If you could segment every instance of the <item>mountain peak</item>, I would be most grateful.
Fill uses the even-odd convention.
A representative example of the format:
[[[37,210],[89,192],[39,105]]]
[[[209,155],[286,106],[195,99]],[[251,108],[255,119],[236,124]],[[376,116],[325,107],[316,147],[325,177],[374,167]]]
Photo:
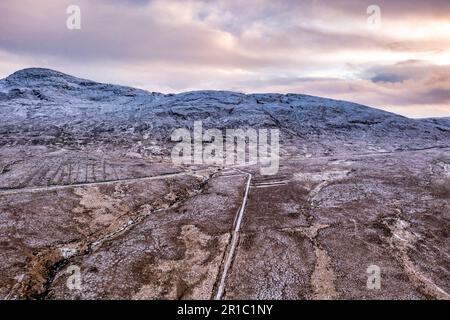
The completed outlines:
[[[31,68],[27,68],[17,71],[5,78],[6,82],[11,85],[24,86],[33,86],[48,85],[62,83],[78,83],[84,80],[55,70],[44,68],[33,67]]]
[[[68,75],[58,71],[52,69],[36,67],[30,67],[32,68],[27,68],[19,70],[7,77],[7,79],[27,78],[42,77],[52,77],[56,76],[63,77],[72,77]]]

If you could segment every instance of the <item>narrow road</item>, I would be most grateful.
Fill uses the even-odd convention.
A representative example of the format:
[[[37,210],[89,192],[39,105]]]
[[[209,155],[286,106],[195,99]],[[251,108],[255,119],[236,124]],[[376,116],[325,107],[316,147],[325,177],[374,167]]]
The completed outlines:
[[[0,189],[0,195],[16,194],[21,193],[31,192],[50,191],[76,187],[95,186],[112,184],[121,182],[122,183],[141,181],[147,181],[176,177],[184,175],[191,175],[198,176],[193,172],[178,172],[176,173],[168,173],[160,175],[154,176],[150,176],[134,178],[129,178],[112,180],[95,182],[91,182],[71,184],[61,185],[41,186],[20,188],[16,188]]]
[[[248,175],[248,178],[244,195],[242,203],[239,211],[237,214],[235,226],[232,232],[231,246],[230,247],[223,270],[222,276],[218,287],[216,296],[214,300],[221,300],[223,296],[225,288],[226,282],[227,277],[233,261],[239,238],[239,234],[242,220],[246,205],[248,197],[249,190],[252,177],[252,174],[242,171],[238,169],[231,169],[244,174]]]
[[[375,152],[355,153],[337,154],[326,156],[308,157],[296,155],[292,155],[285,158],[284,160],[300,160],[304,161],[317,160],[342,159],[347,159],[350,157],[362,157],[383,156],[400,154],[419,153],[436,150],[441,150],[450,151],[450,146],[445,145],[441,146],[436,146],[424,148],[406,150],[384,151]]]

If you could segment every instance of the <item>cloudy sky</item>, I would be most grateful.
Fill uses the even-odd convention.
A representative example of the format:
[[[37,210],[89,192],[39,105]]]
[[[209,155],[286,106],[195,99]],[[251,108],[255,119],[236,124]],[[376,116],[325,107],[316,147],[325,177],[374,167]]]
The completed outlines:
[[[90,0],[0,0],[0,78],[4,77],[19,69],[34,66],[51,68],[80,77],[143,88],[151,91],[174,92],[203,89],[231,90],[245,92],[263,92],[302,93],[348,100],[414,117],[439,116],[450,116],[450,0],[406,1],[372,0],[368,1],[332,0],[279,1],[274,0]],[[71,30],[66,27],[67,14],[66,10],[69,5],[78,5],[81,10],[81,30]],[[377,17],[366,12],[370,5],[377,5],[381,11],[381,20],[372,20]]]

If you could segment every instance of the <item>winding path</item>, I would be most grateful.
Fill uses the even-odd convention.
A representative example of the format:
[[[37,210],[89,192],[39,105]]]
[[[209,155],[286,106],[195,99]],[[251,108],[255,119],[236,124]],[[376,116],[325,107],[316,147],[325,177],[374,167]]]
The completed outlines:
[[[123,183],[139,181],[148,181],[161,179],[166,178],[171,178],[185,175],[189,175],[198,176],[195,172],[177,172],[173,173],[169,173],[153,176],[149,176],[133,178],[129,178],[110,180],[95,182],[77,183],[73,184],[57,185],[45,186],[27,187],[23,188],[23,187],[14,188],[0,189],[0,195],[23,193],[29,192],[30,193],[34,192],[58,190],[62,189],[78,187],[94,186],[105,185],[116,183]]]

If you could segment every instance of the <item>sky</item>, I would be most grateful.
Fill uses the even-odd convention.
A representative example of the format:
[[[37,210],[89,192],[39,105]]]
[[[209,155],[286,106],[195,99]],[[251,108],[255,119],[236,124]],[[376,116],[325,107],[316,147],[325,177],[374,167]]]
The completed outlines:
[[[250,93],[259,92],[300,93],[351,101],[412,117],[425,117],[450,116],[450,0],[410,1],[366,0],[315,0],[296,1],[280,0],[40,0],[0,0],[0,79],[26,67],[46,67],[91,80],[126,85],[166,93],[175,93],[193,90],[229,90]],[[67,20],[73,21],[72,12],[66,13],[70,4],[80,7],[80,29],[68,29]]]

